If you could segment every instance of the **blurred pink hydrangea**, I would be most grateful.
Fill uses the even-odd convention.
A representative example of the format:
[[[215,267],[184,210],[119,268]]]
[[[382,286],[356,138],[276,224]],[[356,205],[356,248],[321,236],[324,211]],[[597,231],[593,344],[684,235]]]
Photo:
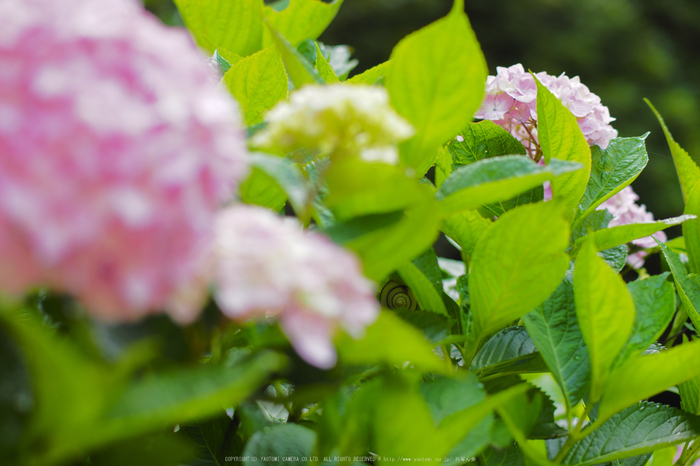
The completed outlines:
[[[486,86],[486,97],[474,117],[493,121],[507,130],[524,145],[532,158],[539,160],[541,155],[537,133],[537,107],[536,103],[537,91],[536,82],[530,73],[526,72],[520,63],[507,68],[498,66],[496,76],[488,76]],[[617,132],[610,124],[614,119],[610,117],[608,108],[602,105],[600,98],[583,85],[578,77],[570,78],[563,74],[558,77],[550,76],[544,72],[536,73],[537,79],[559,99],[574,115],[589,145],[597,145],[605,150],[611,139],[617,137]]]
[[[318,233],[304,231],[294,218],[284,219],[262,208],[239,205],[223,210],[218,216],[214,260],[215,299],[224,314],[236,320],[274,317],[278,318],[282,329],[299,355],[307,362],[321,368],[329,368],[335,365],[337,357],[331,338],[340,327],[354,337],[360,337],[366,327],[378,317],[379,305],[375,297],[373,283],[364,277],[356,257]]]
[[[210,84],[206,63],[184,30],[167,28],[131,0],[9,0],[0,3],[0,257],[0,289],[19,293],[32,286],[49,286],[75,295],[94,315],[111,321],[131,320],[162,308],[171,295],[195,276],[201,248],[211,236],[216,209],[230,194],[245,170],[244,138],[233,101]],[[176,314],[177,320],[193,320],[193,314]]]
[[[635,203],[640,198],[629,185],[604,202],[597,208],[599,210],[606,209],[614,216],[607,227],[611,227],[635,223],[649,223],[654,221],[654,217],[652,213],[646,211],[645,205],[639,205]],[[664,242],[668,239],[662,230],[650,236],[631,241],[633,244],[642,248],[650,248],[658,246],[653,237],[660,241]],[[639,251],[627,257],[627,263],[634,268],[639,268],[643,266],[644,262],[644,258],[648,254],[644,251]]]

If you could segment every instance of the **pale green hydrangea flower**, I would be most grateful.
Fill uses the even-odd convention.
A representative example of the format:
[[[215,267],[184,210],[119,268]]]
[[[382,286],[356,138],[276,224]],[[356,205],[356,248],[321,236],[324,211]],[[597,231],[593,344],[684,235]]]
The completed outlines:
[[[288,101],[282,102],[269,111],[266,117],[267,127],[252,137],[252,145],[259,149],[286,154],[302,148],[309,148],[331,156],[347,156],[358,155],[365,160],[395,164],[398,160],[397,143],[411,137],[414,133],[413,127],[394,111],[389,104],[388,94],[383,87],[336,84],[323,86],[306,86],[293,93]]]

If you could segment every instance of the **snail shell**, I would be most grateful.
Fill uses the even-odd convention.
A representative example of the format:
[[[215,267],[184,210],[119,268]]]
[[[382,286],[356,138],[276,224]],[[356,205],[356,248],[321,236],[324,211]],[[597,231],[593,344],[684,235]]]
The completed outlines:
[[[418,303],[410,288],[403,283],[393,280],[389,280],[383,287],[380,293],[380,300],[382,307],[389,309],[396,309],[403,308],[411,310],[415,310],[418,309]]]

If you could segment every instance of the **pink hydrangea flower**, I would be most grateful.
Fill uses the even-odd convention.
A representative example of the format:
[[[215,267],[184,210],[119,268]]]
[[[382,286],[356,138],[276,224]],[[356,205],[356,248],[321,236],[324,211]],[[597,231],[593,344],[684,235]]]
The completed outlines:
[[[647,212],[644,204],[641,205],[635,204],[639,197],[630,186],[628,186],[601,204],[597,209],[599,210],[606,209],[613,215],[613,219],[609,223],[608,227],[637,223],[649,223],[654,221],[653,213]],[[650,248],[658,246],[654,239],[664,242],[668,239],[662,230],[650,236],[632,241],[632,244],[636,245],[642,248]],[[639,251],[627,257],[627,263],[636,269],[641,268],[644,263],[644,258],[648,254],[644,251]]]
[[[321,368],[331,368],[338,359],[331,339],[340,327],[354,337],[361,336],[366,326],[376,319],[379,309],[374,293],[374,284],[362,275],[360,265],[356,257],[318,233],[304,231],[296,221],[290,218],[284,219],[265,209],[241,205],[223,210],[218,216],[214,260],[215,299],[224,314],[237,320],[277,317],[282,329],[299,355],[307,362]]]
[[[174,292],[196,274],[200,251],[211,235],[215,212],[245,170],[244,138],[233,102],[210,83],[205,62],[185,31],[166,27],[131,0],[11,0],[0,3],[0,191],[0,289],[19,293],[33,286],[44,285],[73,294],[96,316],[110,320],[132,320],[162,307]],[[185,322],[196,315],[180,312],[175,316]]]
[[[501,126],[522,142],[531,157],[538,160],[541,155],[537,133],[537,107],[536,103],[537,91],[536,82],[530,73],[526,72],[520,63],[507,68],[497,67],[497,76],[488,76],[486,86],[486,96],[481,106],[474,116],[477,118],[491,120]],[[557,77],[541,72],[536,74],[537,79],[555,95],[574,115],[589,145],[597,145],[605,149],[611,139],[617,137],[617,132],[610,124],[614,119],[610,117],[607,107],[603,106],[599,97],[589,91],[587,87],[581,83],[579,77],[569,78],[563,74]]]

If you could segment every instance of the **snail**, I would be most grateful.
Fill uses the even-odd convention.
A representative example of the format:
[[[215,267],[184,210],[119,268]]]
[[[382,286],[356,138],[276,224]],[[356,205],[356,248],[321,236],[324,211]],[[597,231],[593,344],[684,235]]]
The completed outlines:
[[[408,286],[403,283],[393,279],[391,279],[382,287],[379,298],[382,307],[389,309],[396,309],[403,308],[411,310],[419,309],[417,300]]]

